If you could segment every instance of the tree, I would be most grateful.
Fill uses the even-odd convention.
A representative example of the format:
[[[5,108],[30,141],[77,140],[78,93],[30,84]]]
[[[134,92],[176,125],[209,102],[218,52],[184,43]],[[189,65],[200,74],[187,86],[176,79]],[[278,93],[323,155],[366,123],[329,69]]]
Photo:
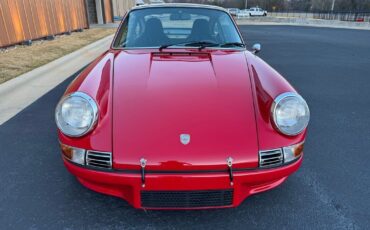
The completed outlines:
[[[331,9],[332,1],[333,0],[312,0],[311,3],[311,10],[330,11],[329,10]]]
[[[248,0],[248,8],[258,6],[265,9],[269,11],[275,11],[293,10],[306,11],[315,10],[326,11],[330,11],[332,6],[333,0]],[[370,11],[370,0],[335,0],[335,4],[334,11]],[[245,0],[167,0],[167,2],[183,2],[192,3],[209,4],[218,5],[227,8],[231,8],[235,7],[241,9],[245,7]]]

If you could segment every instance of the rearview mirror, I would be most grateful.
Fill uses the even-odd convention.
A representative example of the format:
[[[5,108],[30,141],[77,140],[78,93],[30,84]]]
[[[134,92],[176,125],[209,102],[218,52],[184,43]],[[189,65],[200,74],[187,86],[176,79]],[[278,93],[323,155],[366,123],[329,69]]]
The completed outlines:
[[[257,43],[255,44],[254,44],[252,48],[252,52],[255,54],[259,53],[261,50],[261,44]]]

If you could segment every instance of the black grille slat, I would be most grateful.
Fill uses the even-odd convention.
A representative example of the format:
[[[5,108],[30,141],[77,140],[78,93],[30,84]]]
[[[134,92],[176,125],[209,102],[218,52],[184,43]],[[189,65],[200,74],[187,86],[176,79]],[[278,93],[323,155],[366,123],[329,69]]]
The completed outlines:
[[[281,153],[275,153],[277,154],[273,153],[275,154],[265,155],[261,155],[261,159],[268,159],[274,157],[280,157],[281,155]]]
[[[104,163],[109,163],[110,159],[109,158],[107,159],[98,159],[92,158],[90,157],[89,161],[92,161]]]
[[[99,165],[106,166],[110,166],[110,164],[106,162],[101,162],[93,160],[90,160],[89,163],[89,165]]]
[[[91,156],[102,157],[102,156],[106,157],[110,157],[111,154],[110,153],[96,152],[90,152],[89,150],[89,155]]]
[[[281,158],[272,158],[270,159],[266,159],[261,161],[265,164],[270,163],[276,162],[274,163],[279,162],[281,162]]]
[[[211,207],[215,207],[228,206],[232,205],[233,199],[233,190],[211,190],[207,191],[141,191],[141,203],[142,207],[147,208],[190,208]]]
[[[265,167],[269,166],[280,165],[281,163],[281,161],[274,161],[270,162],[264,162],[263,165]]]

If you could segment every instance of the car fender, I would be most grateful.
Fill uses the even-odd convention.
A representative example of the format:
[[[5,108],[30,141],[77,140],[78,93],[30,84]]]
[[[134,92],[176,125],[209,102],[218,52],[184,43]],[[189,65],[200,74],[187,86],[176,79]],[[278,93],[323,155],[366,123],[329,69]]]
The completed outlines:
[[[75,138],[69,137],[65,135],[60,131],[58,131],[59,138],[61,143],[72,146],[85,149],[90,149],[108,152],[112,151],[112,127],[111,123],[112,119],[112,93],[111,91],[113,83],[113,68],[114,52],[108,51],[100,56],[82,71],[70,84],[65,92],[64,96],[68,95],[74,92],[82,92],[87,94],[93,98],[97,104],[99,111],[98,121],[95,128],[89,133],[81,137]]]
[[[282,77],[279,73],[257,56],[249,51],[246,51],[246,56],[247,60],[252,84],[255,102],[255,107],[256,123],[260,149],[264,150],[284,147],[296,144],[304,141],[306,134],[306,130],[296,136],[286,136],[277,131],[273,123],[271,113],[271,107],[276,97],[285,92],[296,92],[296,90],[290,85],[286,79]]]

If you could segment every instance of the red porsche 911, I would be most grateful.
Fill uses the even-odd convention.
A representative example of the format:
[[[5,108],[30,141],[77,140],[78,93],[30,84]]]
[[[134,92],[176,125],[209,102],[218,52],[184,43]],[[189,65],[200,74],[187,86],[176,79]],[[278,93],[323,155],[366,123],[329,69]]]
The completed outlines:
[[[236,207],[242,203],[248,196],[271,189],[281,184],[301,166],[303,155],[303,147],[310,115],[306,102],[285,79],[256,55],[260,49],[260,45],[254,45],[252,51],[248,51],[241,35],[231,16],[225,9],[212,6],[185,4],[158,4],[133,8],[124,18],[117,32],[110,49],[91,64],[71,83],[57,106],[55,115],[64,164],[69,171],[85,186],[97,192],[122,198],[136,208],[151,209],[194,209]]]

